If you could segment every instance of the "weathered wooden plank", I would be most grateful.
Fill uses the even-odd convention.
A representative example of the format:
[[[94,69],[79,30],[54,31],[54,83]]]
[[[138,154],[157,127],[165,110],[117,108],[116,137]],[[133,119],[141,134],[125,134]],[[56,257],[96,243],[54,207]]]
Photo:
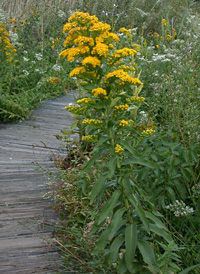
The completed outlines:
[[[62,142],[56,139],[55,135],[60,134],[60,129],[70,129],[70,124],[73,119],[64,108],[73,98],[73,94],[44,103],[43,107],[38,109],[34,112],[35,118],[31,118],[26,122],[15,124],[0,125],[0,274],[18,273],[22,274],[33,273],[56,273],[60,265],[58,253],[53,248],[47,253],[51,239],[52,224],[57,222],[51,209],[51,202],[44,199],[44,194],[48,192],[48,188],[44,182],[51,178],[50,173],[54,173],[54,165],[53,161],[54,155],[63,154],[64,156],[67,152]],[[43,173],[40,168],[48,169],[49,173]],[[77,273],[72,271],[63,273]]]

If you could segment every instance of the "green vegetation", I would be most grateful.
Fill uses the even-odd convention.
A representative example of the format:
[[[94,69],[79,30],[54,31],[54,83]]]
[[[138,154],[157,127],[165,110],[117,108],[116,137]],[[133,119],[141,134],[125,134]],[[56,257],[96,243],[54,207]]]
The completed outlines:
[[[78,87],[79,94],[65,110],[71,112],[75,119],[70,131],[62,131],[62,136],[56,136],[64,141],[69,152],[67,157],[54,159],[61,176],[52,185],[52,197],[57,201],[55,208],[60,214],[60,224],[57,230],[55,242],[59,243],[67,270],[73,269],[79,273],[145,273],[181,273],[199,273],[200,217],[200,165],[199,161],[200,151],[200,103],[199,72],[200,32],[199,1],[103,1],[48,1],[44,1],[34,7],[34,2],[16,0],[17,5],[12,5],[17,15],[27,18],[23,23],[11,21],[7,26],[11,29],[17,28],[18,37],[24,47],[16,45],[11,39],[10,54],[4,54],[1,85],[2,93],[0,100],[10,102],[11,95],[14,102],[26,93],[35,102],[61,93],[68,87]],[[16,117],[21,111],[15,111],[13,117],[6,114],[9,104],[4,104],[2,108],[3,122]],[[83,13],[72,13],[76,11],[81,11],[96,15],[103,22],[111,25],[111,31],[108,25],[99,23],[96,18]],[[36,77],[35,70],[43,68],[45,72]],[[68,137],[74,134],[80,136],[73,141]],[[2,7],[8,11],[9,5],[7,0]],[[28,107],[25,103],[21,105],[23,110],[34,107]],[[51,26],[49,18],[54,18],[55,25]],[[28,75],[22,75],[23,70],[28,71]],[[4,36],[8,35],[3,24]],[[21,6],[25,12],[19,15]],[[63,69],[58,70],[52,69],[59,66]],[[32,20],[37,23],[29,29],[32,24]],[[86,27],[81,30],[75,27]]]

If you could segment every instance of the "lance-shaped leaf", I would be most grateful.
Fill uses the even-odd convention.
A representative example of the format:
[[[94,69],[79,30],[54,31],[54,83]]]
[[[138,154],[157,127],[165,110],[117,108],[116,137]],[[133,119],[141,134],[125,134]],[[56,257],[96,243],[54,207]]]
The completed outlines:
[[[97,254],[103,250],[104,250],[109,241],[108,239],[110,232],[110,227],[108,227],[101,235],[95,247],[93,254]]]
[[[132,268],[133,262],[135,255],[136,248],[137,244],[137,227],[135,223],[134,224],[130,224],[126,227],[125,234],[125,244],[126,248],[125,259],[126,265],[129,271],[132,272]]]
[[[98,225],[102,222],[108,217],[110,212],[114,209],[117,203],[121,193],[121,191],[117,190],[115,190],[111,198],[103,207],[98,220]]]
[[[148,161],[144,159],[141,157],[139,157],[141,158],[132,156],[126,159],[122,162],[122,165],[134,164],[138,164],[144,166],[154,169],[158,168],[158,164],[154,163],[155,162]]]
[[[107,173],[100,176],[100,177],[95,184],[92,190],[90,198],[90,204],[92,204],[97,195],[100,193],[103,187],[107,177],[108,177],[108,174]]]
[[[118,259],[119,253],[118,255],[119,249],[122,245],[124,241],[124,235],[120,235],[116,237],[112,243],[110,249],[110,253],[108,259],[108,264],[110,265]]]
[[[196,267],[200,267],[200,264],[195,264],[197,265],[194,265],[185,269],[177,274],[183,274],[192,273],[190,271],[196,268]]]
[[[110,229],[109,240],[111,240],[114,236],[120,227],[124,225],[125,223],[125,221],[123,221],[122,217],[124,213],[126,210],[125,208],[121,208],[117,210],[114,215],[110,224]]]
[[[169,243],[171,241],[172,241],[171,235],[168,233],[163,229],[158,227],[154,224],[150,224],[150,231],[151,231],[156,234],[162,237]]]
[[[109,173],[109,177],[111,178],[114,174],[116,169],[117,159],[118,158],[112,158],[108,163]]]
[[[145,212],[142,207],[139,200],[137,199],[135,195],[131,194],[133,195],[128,195],[128,199],[132,204],[135,208],[136,212],[137,213],[139,217],[146,229],[148,233],[150,232],[149,225],[149,223],[145,214]]]
[[[99,156],[103,154],[110,149],[106,148],[102,148],[104,149],[100,149],[97,153],[95,153],[91,159],[90,159],[82,170],[82,172],[86,171],[89,167],[90,168],[99,157]]]
[[[142,240],[138,240],[138,247],[142,255],[144,261],[151,269],[157,273],[160,273],[158,268],[156,266],[156,261],[154,253],[151,247],[147,241]]]

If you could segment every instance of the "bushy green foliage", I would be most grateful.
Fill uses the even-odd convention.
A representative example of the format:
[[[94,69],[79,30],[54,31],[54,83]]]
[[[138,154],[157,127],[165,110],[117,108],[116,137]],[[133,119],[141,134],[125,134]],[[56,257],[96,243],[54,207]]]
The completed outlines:
[[[74,41],[80,47],[78,40],[81,30],[74,33],[71,29],[78,16],[80,24],[83,13],[76,13],[64,27],[65,32],[71,31],[65,43],[69,48],[60,54],[61,58],[66,56],[72,62],[75,58],[77,67],[71,72],[71,76],[77,76],[80,89],[79,98],[75,98],[75,104],[66,108],[77,118],[78,133],[84,144],[79,141],[78,148],[81,152],[86,141],[94,143],[90,159],[80,172],[75,182],[78,191],[82,190],[85,195],[90,197],[90,205],[94,205],[94,209],[87,212],[89,230],[88,235],[94,245],[94,255],[104,256],[104,263],[108,265],[110,273],[176,273],[192,264],[185,262],[183,254],[190,252],[188,245],[183,240],[186,236],[192,240],[196,249],[199,242],[198,236],[199,208],[199,193],[194,197],[193,193],[199,186],[199,157],[200,149],[199,144],[188,146],[191,140],[185,139],[181,131],[173,136],[173,129],[167,133],[163,133],[166,128],[165,119],[156,123],[160,127],[155,135],[150,136],[154,131],[154,125],[149,115],[139,109],[144,98],[138,96],[142,88],[125,84],[130,80],[127,74],[125,79],[122,67],[119,77],[117,73],[120,66],[131,64],[135,69],[144,68],[142,61],[148,49],[147,42],[143,41],[139,58],[126,60],[124,52],[125,48],[109,55],[104,46],[100,52],[96,45],[88,52],[75,51],[72,46]],[[150,48],[160,61],[164,56],[155,53],[162,47],[170,48],[177,36],[174,29],[170,35],[167,29],[167,20],[162,19],[162,37],[159,42]],[[123,43],[139,48],[132,40],[131,30],[121,29]],[[199,254],[196,252],[192,263],[198,263]],[[195,233],[186,232],[187,228],[195,226]],[[164,71],[169,68],[160,65],[157,67]],[[95,60],[91,59],[88,65],[91,51]],[[86,179],[86,171],[93,175]],[[86,29],[84,34],[93,37]],[[99,60],[104,63],[99,69]],[[123,59],[119,59],[119,52],[123,55]],[[88,24],[87,14],[84,26]],[[166,228],[164,222],[169,228],[171,236]],[[147,87],[151,84],[149,79]],[[95,74],[94,79],[91,73]],[[131,73],[134,78],[135,73]]]
[[[55,24],[51,26],[49,20],[50,18],[46,15],[44,10],[39,10],[36,6],[30,13],[26,19],[22,20],[11,18],[8,22],[8,17],[4,17],[4,21],[3,25],[7,32],[7,36],[10,42],[11,47],[15,48],[14,56],[10,56],[10,58],[5,58],[1,55],[0,73],[1,73],[0,87],[1,91],[0,96],[0,121],[3,122],[13,121],[26,118],[30,113],[31,110],[40,102],[47,99],[58,96],[64,93],[67,89],[76,87],[76,86],[73,80],[66,76],[72,68],[73,68],[69,62],[65,61],[65,71],[63,68],[63,63],[58,61],[58,52],[62,46],[63,36],[62,38],[62,33],[57,26],[62,25],[62,19],[59,17],[53,21]],[[1,43],[0,48],[2,53],[4,47]],[[44,16],[47,17],[44,24]]]

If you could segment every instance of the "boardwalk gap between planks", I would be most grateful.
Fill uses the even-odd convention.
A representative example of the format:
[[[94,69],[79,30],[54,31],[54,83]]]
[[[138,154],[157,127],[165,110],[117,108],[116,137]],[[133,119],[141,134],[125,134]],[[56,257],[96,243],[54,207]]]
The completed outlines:
[[[62,153],[66,153],[62,142],[56,139],[55,135],[60,134],[61,129],[69,129],[73,119],[72,119],[64,108],[73,99],[73,95],[71,94],[51,101],[44,102],[43,106],[34,111],[34,119],[29,119],[28,121],[15,124],[0,125],[0,274],[18,273],[22,274],[39,273],[57,273],[60,266],[60,261],[59,256],[55,248],[50,248],[51,236],[53,225],[56,221],[56,217],[52,214],[52,202],[44,198],[44,194],[48,192],[47,181],[48,175],[37,169],[38,164],[53,172],[54,168],[54,164],[51,158],[50,151],[56,155]]]

